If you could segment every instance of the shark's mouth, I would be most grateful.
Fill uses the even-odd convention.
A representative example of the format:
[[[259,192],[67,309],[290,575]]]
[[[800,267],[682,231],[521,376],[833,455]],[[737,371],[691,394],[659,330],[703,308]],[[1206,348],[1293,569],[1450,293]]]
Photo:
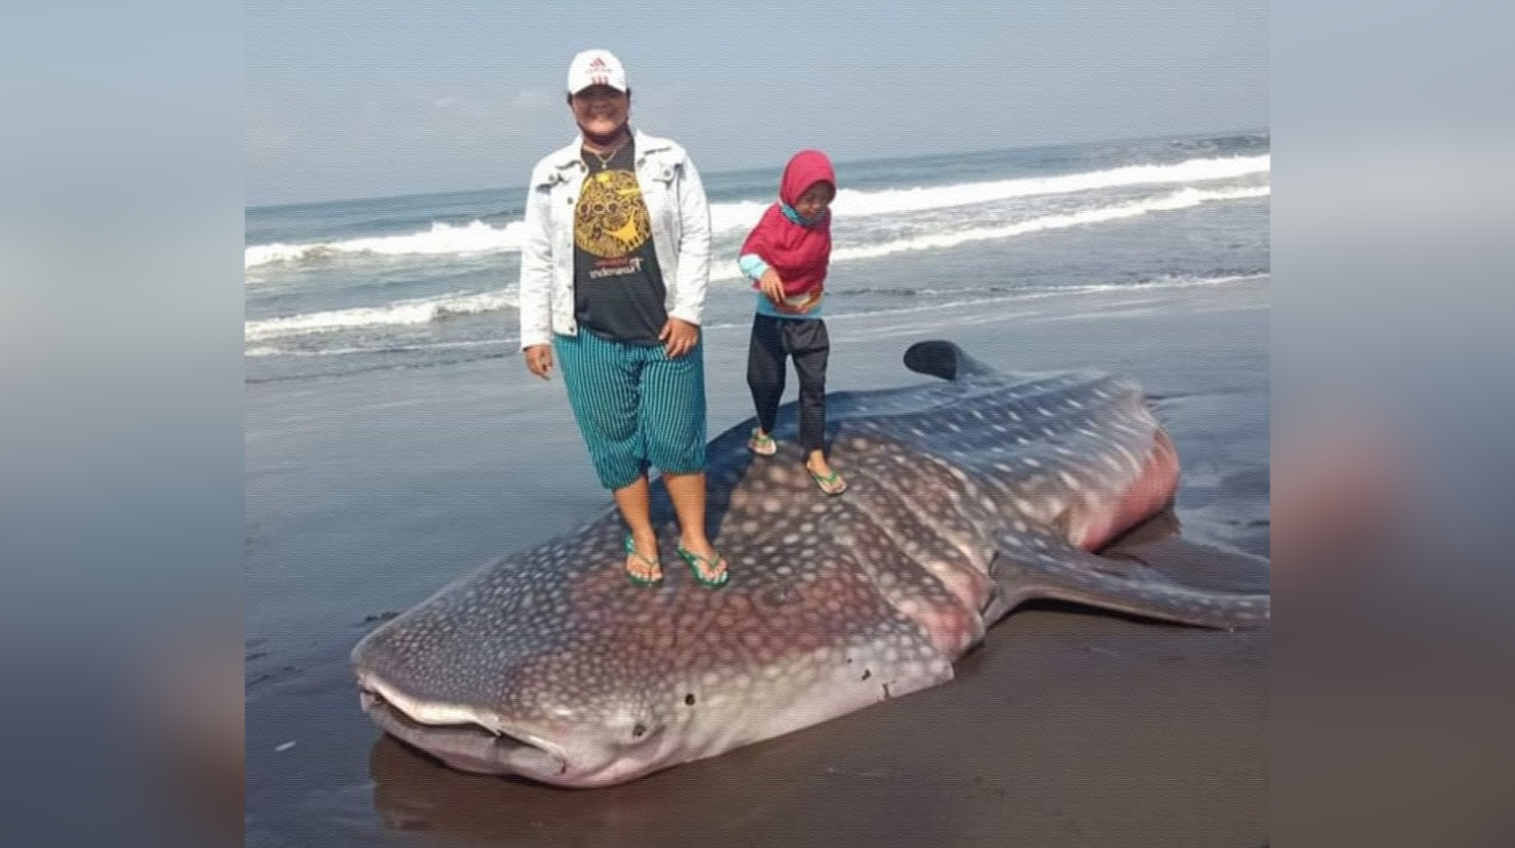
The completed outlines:
[[[387,697],[377,687],[365,686],[360,691],[361,707],[387,733],[459,770],[477,773],[501,775],[521,775],[541,780],[567,772],[566,758],[546,743],[523,734],[492,729],[469,715],[467,709],[442,706],[420,707],[392,694]]]

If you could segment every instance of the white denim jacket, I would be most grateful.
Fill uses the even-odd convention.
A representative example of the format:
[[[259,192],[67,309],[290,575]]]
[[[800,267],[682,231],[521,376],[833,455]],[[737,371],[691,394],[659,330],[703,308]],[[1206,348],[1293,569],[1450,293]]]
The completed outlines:
[[[574,292],[574,237],[575,207],[587,170],[580,153],[583,140],[581,134],[573,143],[543,158],[532,171],[524,216],[519,289],[519,306],[522,349],[551,342],[551,334],[577,335]],[[699,325],[709,277],[710,219],[706,196],[697,170],[685,150],[675,142],[635,132],[635,172],[650,218],[655,252],[666,287],[665,307],[669,316]]]

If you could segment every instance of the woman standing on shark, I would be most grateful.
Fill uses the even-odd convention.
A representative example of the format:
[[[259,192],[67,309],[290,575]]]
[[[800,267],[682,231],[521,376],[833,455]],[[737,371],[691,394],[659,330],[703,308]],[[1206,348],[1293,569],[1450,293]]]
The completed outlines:
[[[546,380],[558,356],[570,401],[600,482],[611,491],[627,527],[625,570],[635,584],[647,586],[662,581],[658,544],[650,518],[649,467],[660,469],[682,530],[677,551],[701,584],[717,588],[728,580],[725,561],[706,538],[706,413],[700,319],[709,276],[710,220],[701,178],[684,148],[669,140],[646,135],[629,127],[630,90],[622,63],[606,50],[586,50],[573,58],[568,72],[567,103],[581,133],[574,142],[542,159],[533,169],[525,213],[519,290],[522,346],[529,371]]]

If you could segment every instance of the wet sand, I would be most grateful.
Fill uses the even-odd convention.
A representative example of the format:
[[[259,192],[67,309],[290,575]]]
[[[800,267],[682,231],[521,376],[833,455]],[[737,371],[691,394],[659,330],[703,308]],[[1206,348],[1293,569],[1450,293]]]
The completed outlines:
[[[516,846],[661,845],[982,845],[1257,846],[1268,842],[1268,632],[1226,633],[1152,623],[1065,606],[1041,605],[1014,612],[958,665],[956,681],[770,741],[603,790],[566,790],[454,772],[382,735],[359,709],[346,653],[375,622],[501,553],[535,545],[580,523],[605,504],[572,424],[560,380],[539,384],[513,359],[247,388],[247,734],[245,834],[248,845],[478,844]],[[1021,372],[1093,367],[1141,379],[1179,450],[1183,473],[1176,513],[1186,537],[1269,554],[1269,293],[1266,278],[1223,286],[1046,297],[992,309],[963,307],[832,320],[831,390],[866,389],[923,382],[899,363],[910,342],[947,337],[995,367]],[[711,435],[750,416],[744,376],[745,329],[716,329],[707,334]]]

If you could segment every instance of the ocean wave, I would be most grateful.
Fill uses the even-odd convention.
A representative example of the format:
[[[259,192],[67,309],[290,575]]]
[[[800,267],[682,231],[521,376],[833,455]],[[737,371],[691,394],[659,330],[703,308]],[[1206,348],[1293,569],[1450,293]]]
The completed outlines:
[[[383,256],[484,254],[519,250],[523,221],[513,221],[502,227],[493,227],[477,219],[462,226],[436,222],[427,230],[405,235],[379,236],[312,244],[290,244],[278,243],[250,246],[245,249],[245,270],[269,264],[306,261],[342,255],[374,255]]]
[[[1142,185],[1159,185],[1231,179],[1270,172],[1270,154],[1251,156],[1194,159],[1170,165],[1137,165],[1092,172],[1047,177],[1025,178],[925,188],[893,189],[875,192],[859,192],[842,189],[831,207],[838,218],[930,210],[1019,198]]]
[[[278,337],[383,326],[421,325],[450,316],[493,312],[517,306],[516,293],[511,289],[490,292],[446,295],[437,297],[398,301],[378,307],[363,307],[303,314],[244,322],[244,337],[247,342],[260,341]]]
[[[991,286],[952,288],[935,288],[867,287],[832,291],[827,294],[828,304],[864,296],[915,297],[929,297],[970,295],[1014,295],[1020,297],[1043,294],[1090,293],[1139,290],[1145,288],[1168,288],[1220,284],[1265,277],[1268,272],[1259,270],[1243,273],[1212,276],[1177,275],[1162,275],[1131,282],[1042,286]]]
[[[1232,189],[1204,189],[1186,188],[1160,196],[1123,204],[1034,218],[1002,226],[941,232],[855,247],[834,249],[831,259],[833,264],[881,257],[904,252],[950,248],[966,243],[1007,238],[1038,232],[1061,229],[1134,217],[1157,211],[1177,211],[1210,202],[1258,198],[1270,196],[1270,186],[1252,186]],[[732,262],[713,264],[710,280],[716,282],[743,278],[741,273]]]
[[[1133,217],[1157,211],[1173,211],[1197,206],[1207,202],[1265,197],[1270,194],[1270,186],[1254,186],[1242,188],[1210,190],[1187,188],[1162,196],[1124,204],[1040,217],[998,227],[978,228],[926,235],[877,244],[833,250],[832,263],[876,258],[902,252],[950,248],[969,242],[1000,239],[1037,232],[1060,229]]]
[[[1270,271],[1208,276],[1186,275],[1163,275],[1127,283],[1096,283],[1059,286],[993,287],[944,290],[897,290],[906,294],[923,294],[929,291],[950,298],[932,302],[853,312],[833,311],[827,316],[829,321],[913,315],[967,306],[988,306],[1032,303],[1050,298],[1222,286],[1264,279],[1270,276]],[[374,347],[284,348],[272,344],[247,348],[245,356],[255,358],[278,356],[303,357],[337,357],[353,355],[426,355],[440,351],[493,350],[499,348],[514,352],[515,337],[508,332],[495,339],[423,342],[412,344],[388,344]],[[411,366],[389,364],[365,366],[352,371],[331,372],[338,374],[399,367],[421,367],[458,361],[448,360],[444,362],[421,362]],[[747,326],[749,322],[745,317],[741,322],[713,322],[705,325],[705,330],[721,330]],[[1005,313],[994,313],[988,317],[994,320],[1006,318]],[[874,293],[888,293],[896,290],[874,289]],[[264,382],[260,379],[247,382]]]
[[[338,347],[309,349],[305,348],[283,348],[276,346],[260,346],[246,349],[244,356],[252,358],[279,356],[302,357],[327,357],[359,355],[422,353],[452,349],[469,349],[495,346],[505,344],[502,338],[480,340],[431,342],[415,344],[393,344],[374,347]]]
[[[1185,189],[1145,200],[1070,213],[1039,217],[999,227],[977,228],[919,236],[870,245],[834,250],[832,264],[877,258],[898,253],[948,248],[971,242],[992,240],[1135,217],[1151,212],[1181,210],[1206,203],[1270,196],[1269,185],[1226,189]],[[358,329],[375,326],[419,325],[451,315],[474,314],[517,307],[517,290],[506,289],[483,293],[456,293],[439,297],[398,301],[378,307],[352,308],[245,322],[245,340],[250,342],[285,336]],[[742,279],[742,275],[733,262],[714,265],[709,278],[712,283]]]
[[[866,192],[842,188],[833,204],[833,214],[837,219],[856,218],[966,206],[1012,199],[1133,186],[1207,182],[1270,172],[1270,154],[1194,159],[1169,165],[1135,165],[1086,173]],[[433,223],[429,229],[406,235],[379,236],[311,244],[268,244],[245,247],[245,270],[277,263],[292,263],[346,255],[457,255],[520,251],[522,221],[517,220],[498,228],[477,220],[464,225]],[[711,231],[717,235],[740,231],[754,226],[768,203],[745,201],[711,204]]]
[[[1067,296],[1166,290],[1221,286],[1267,278],[1271,272],[1261,271],[1252,273],[1209,276],[1183,275],[1159,275],[1134,282],[1077,284],[1057,286],[991,287],[939,290],[920,290],[954,298],[922,304],[852,312],[827,311],[826,320],[864,318],[895,315],[907,315],[972,305],[990,305],[1025,302]],[[746,321],[739,324],[710,324],[710,329],[746,326]]]
[[[1050,296],[1063,293],[1088,294],[1150,290],[1164,290],[1225,285],[1262,279],[1271,276],[1269,271],[1258,271],[1252,273],[1209,276],[1183,275],[1162,275],[1130,283],[1109,283],[1087,284],[1059,287],[1040,287],[1026,290],[1031,296]]]

